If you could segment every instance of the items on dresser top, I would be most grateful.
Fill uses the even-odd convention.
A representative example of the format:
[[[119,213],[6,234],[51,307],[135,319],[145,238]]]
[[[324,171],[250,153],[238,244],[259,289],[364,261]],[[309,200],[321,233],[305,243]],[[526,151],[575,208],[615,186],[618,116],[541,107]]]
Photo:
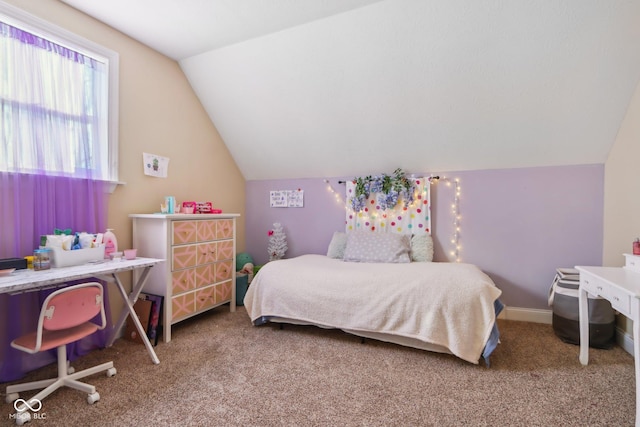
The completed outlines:
[[[171,341],[171,326],[190,317],[229,302],[231,311],[235,311],[236,219],[240,214],[177,214],[169,215],[147,214],[130,214],[133,221],[133,245],[137,248],[139,256],[147,256],[168,259],[165,265],[151,272],[150,278],[144,288],[146,292],[164,297],[163,330],[165,343]]]
[[[173,196],[167,196],[164,201],[160,206],[161,209],[160,214],[222,214],[222,210],[214,207],[212,201],[201,202],[191,201],[177,202]]]

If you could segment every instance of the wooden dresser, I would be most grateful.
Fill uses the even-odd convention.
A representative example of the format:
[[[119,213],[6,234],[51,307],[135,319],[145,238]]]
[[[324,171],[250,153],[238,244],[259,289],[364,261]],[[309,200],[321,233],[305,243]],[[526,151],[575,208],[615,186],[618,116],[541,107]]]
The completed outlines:
[[[162,321],[164,342],[171,341],[171,326],[183,320],[225,303],[230,303],[230,310],[235,312],[236,219],[240,214],[130,214],[133,221],[133,248],[137,248],[137,256],[166,259],[165,263],[159,265],[152,269],[142,292],[164,296],[163,316]]]

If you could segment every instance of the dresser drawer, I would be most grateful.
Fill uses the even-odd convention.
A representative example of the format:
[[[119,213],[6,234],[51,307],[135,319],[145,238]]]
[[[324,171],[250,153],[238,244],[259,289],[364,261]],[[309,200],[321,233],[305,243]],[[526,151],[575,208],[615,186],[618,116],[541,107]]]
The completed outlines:
[[[615,310],[628,317],[630,316],[631,306],[631,295],[626,291],[615,286],[610,285],[601,279],[593,276],[587,273],[581,272],[580,279],[581,287],[586,290],[589,294],[607,299]]]
[[[218,242],[217,243],[217,260],[229,260],[233,259],[234,255],[234,240],[223,240]]]
[[[580,273],[580,286],[584,289],[590,294],[594,296],[599,296],[604,298],[608,298],[609,294],[609,287],[606,283],[599,279],[595,277],[585,273]]]
[[[211,242],[209,243],[201,243],[197,245],[196,265],[202,265],[215,262],[217,259],[217,242]]]
[[[210,286],[205,288],[197,290],[195,294],[195,299],[196,311],[202,311],[213,307],[216,305],[215,292],[215,286]]]
[[[188,243],[196,243],[196,221],[173,221],[171,225],[172,225],[172,244],[176,245]]]
[[[175,295],[189,291],[195,288],[195,269],[183,269],[171,273],[172,281],[172,294]]]
[[[219,220],[207,220],[203,221],[198,221],[196,235],[197,233],[197,241],[200,242],[215,240],[216,238],[216,225]]]
[[[216,226],[216,237],[219,239],[229,239],[233,237],[234,231],[234,221],[230,219],[223,219],[217,221]]]
[[[195,296],[194,292],[188,292],[188,293],[173,297],[172,297],[171,301],[172,307],[172,314],[171,319],[172,323],[183,318],[185,318],[193,314],[195,310]]]
[[[234,271],[232,268],[232,261],[227,259],[226,261],[222,261],[215,264],[214,281],[217,282],[223,281],[231,279],[232,275]]]
[[[610,286],[608,291],[609,295],[608,299],[610,302],[613,308],[625,316],[630,317],[631,297],[628,293],[614,286]]]
[[[215,298],[216,304],[226,303],[232,299],[232,281],[227,281],[222,283],[215,285]]]
[[[193,267],[196,265],[197,253],[197,249],[196,245],[189,245],[185,246],[177,246],[171,248],[171,258],[172,262],[171,267],[172,271]]]

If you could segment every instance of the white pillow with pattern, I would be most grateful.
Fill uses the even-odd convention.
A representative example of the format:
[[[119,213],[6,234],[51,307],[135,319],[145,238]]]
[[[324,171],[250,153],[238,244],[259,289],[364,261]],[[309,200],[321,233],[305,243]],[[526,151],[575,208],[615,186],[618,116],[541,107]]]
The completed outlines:
[[[364,231],[347,232],[347,241],[344,254],[344,261],[357,262],[388,263],[408,263],[411,261],[409,256],[410,248],[410,236],[391,233],[383,233]]]

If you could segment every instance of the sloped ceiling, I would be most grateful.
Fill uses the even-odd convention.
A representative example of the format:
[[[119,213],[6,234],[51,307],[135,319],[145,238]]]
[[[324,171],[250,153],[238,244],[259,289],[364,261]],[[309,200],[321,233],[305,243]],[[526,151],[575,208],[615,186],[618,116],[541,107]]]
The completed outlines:
[[[358,175],[392,171],[401,166],[406,172],[445,171],[604,163],[640,77],[640,0],[628,1],[574,0],[539,2],[527,0],[304,0],[136,0],[62,0],[178,61],[247,180]]]

